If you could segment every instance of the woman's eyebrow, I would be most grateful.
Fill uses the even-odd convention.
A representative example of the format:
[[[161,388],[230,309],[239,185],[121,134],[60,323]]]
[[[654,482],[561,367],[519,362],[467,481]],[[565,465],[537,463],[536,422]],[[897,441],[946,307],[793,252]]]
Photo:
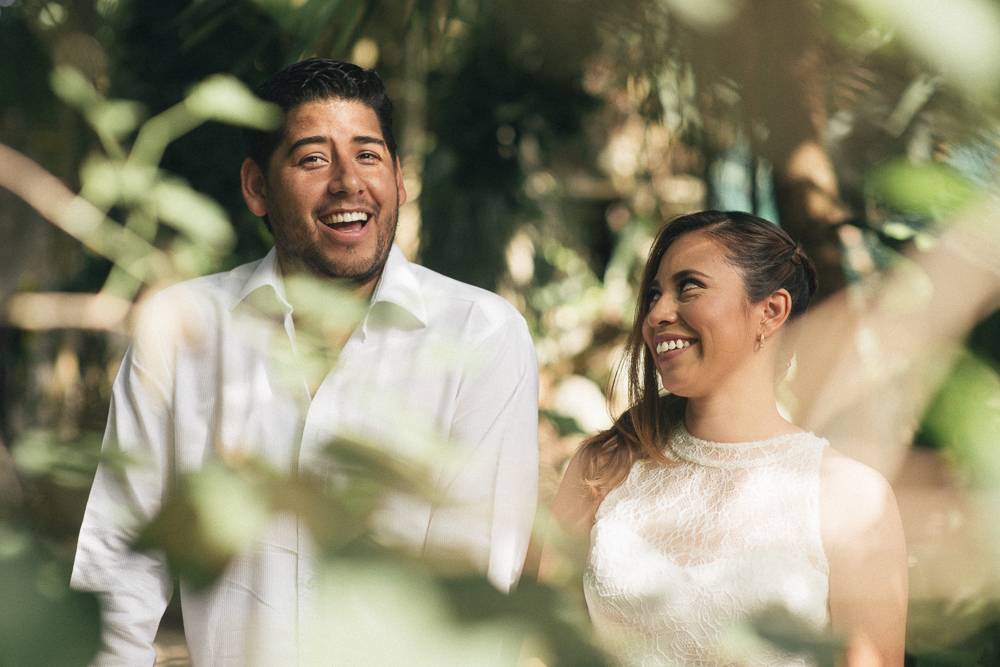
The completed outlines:
[[[709,275],[699,271],[691,269],[684,269],[672,275],[672,281],[676,283],[685,278],[696,276],[707,279],[712,278]]]

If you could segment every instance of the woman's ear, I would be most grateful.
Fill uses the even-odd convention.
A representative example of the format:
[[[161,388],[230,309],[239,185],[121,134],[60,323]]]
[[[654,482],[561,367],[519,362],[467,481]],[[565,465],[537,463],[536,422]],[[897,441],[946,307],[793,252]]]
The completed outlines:
[[[262,217],[268,214],[266,194],[266,181],[263,173],[255,161],[246,157],[240,169],[242,193],[249,209],[255,216]]]
[[[763,301],[762,323],[764,334],[770,338],[790,317],[792,306],[792,301],[789,293],[786,289],[782,288],[773,293]]]

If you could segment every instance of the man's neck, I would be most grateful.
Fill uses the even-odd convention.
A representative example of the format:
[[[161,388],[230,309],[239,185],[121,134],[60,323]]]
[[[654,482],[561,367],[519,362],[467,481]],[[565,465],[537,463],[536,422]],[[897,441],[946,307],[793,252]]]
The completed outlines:
[[[278,267],[283,279],[296,278],[300,277],[311,278],[331,286],[334,290],[351,293],[360,300],[370,301],[375,288],[381,276],[381,271],[366,281],[362,283],[346,278],[330,276],[314,270],[296,258],[286,256],[278,252]]]

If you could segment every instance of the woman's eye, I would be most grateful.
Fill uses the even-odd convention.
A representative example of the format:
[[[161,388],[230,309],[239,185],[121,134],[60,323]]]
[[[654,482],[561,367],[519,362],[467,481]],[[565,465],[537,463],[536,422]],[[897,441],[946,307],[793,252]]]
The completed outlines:
[[[684,279],[678,284],[678,288],[679,292],[683,293],[703,286],[700,283],[693,279]]]
[[[661,296],[661,292],[658,290],[649,290],[647,293],[647,303],[650,305],[655,304]]]

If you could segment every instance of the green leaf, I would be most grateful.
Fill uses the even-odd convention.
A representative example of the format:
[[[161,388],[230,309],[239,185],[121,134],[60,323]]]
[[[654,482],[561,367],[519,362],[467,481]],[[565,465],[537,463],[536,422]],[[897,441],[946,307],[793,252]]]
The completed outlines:
[[[262,495],[256,485],[240,477],[237,472],[222,465],[211,465],[187,477],[180,486],[180,490],[165,501],[157,515],[140,533],[133,546],[137,551],[161,550],[165,553],[172,572],[197,588],[208,587],[218,578],[235,555],[258,537],[271,513],[266,495]]]
[[[90,487],[101,456],[102,434],[94,432],[85,432],[76,439],[71,441],[61,440],[55,432],[38,429],[28,429],[22,433],[12,448],[12,457],[17,467],[21,472],[36,477],[47,477],[63,487],[86,489]],[[108,461],[114,465],[119,465],[120,461]]]
[[[5,524],[0,524],[0,664],[27,667],[85,667],[95,656],[101,645],[100,607],[95,595],[69,589],[69,571],[46,549],[38,538]]]
[[[263,101],[253,95],[249,88],[233,75],[216,74],[196,85],[184,102],[186,108],[192,113],[206,120],[213,120],[263,130],[272,130],[280,124],[282,116],[280,109],[277,105]]]
[[[227,249],[235,240],[235,234],[224,210],[214,199],[194,190],[182,182],[172,179],[158,182],[150,195],[155,205],[157,214],[163,221],[189,237],[196,242],[218,250]]]
[[[964,463],[972,482],[980,488],[1000,488],[1000,373],[989,363],[968,352],[962,356],[936,397],[925,417],[926,430],[937,443],[953,452],[959,461]]]
[[[588,433],[581,428],[578,422],[574,417],[561,414],[553,410],[539,409],[539,416],[546,418],[552,422],[556,427],[560,436],[563,437],[571,435],[584,434]]]
[[[981,94],[995,91],[1000,73],[1000,51],[996,48],[1000,40],[1000,12],[995,3],[988,0],[924,0],[918,3],[905,0],[849,0],[874,22],[889,29],[916,54],[929,61],[934,69],[939,71],[972,94]]]
[[[970,203],[976,194],[976,188],[954,168],[940,163],[914,165],[903,157],[883,163],[870,174],[868,184],[872,196],[881,203],[897,211],[935,218],[946,216]]]
[[[50,83],[55,94],[66,103],[79,109],[85,110],[99,103],[101,99],[99,95],[88,80],[76,69],[67,65],[60,65],[53,70],[50,76]]]
[[[116,204],[132,205],[148,196],[157,171],[145,165],[139,165],[108,159],[104,156],[96,155],[89,158],[83,165],[80,170],[82,184],[81,195],[99,208],[106,210]]]
[[[137,102],[125,100],[117,100],[105,101],[101,100],[89,111],[88,118],[98,132],[108,134],[116,139],[120,140],[136,130],[147,114],[145,106]]]
[[[898,222],[889,222],[881,227],[882,234],[894,239],[904,241],[912,238],[918,233],[914,228],[904,223]]]

